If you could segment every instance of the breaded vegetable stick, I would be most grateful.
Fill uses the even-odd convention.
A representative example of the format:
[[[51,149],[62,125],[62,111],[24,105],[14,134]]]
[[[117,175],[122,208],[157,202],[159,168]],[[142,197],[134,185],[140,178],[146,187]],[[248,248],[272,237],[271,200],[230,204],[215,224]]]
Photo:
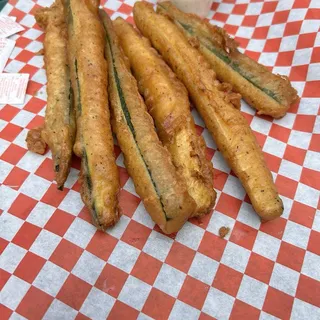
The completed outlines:
[[[72,154],[72,149],[75,137],[76,128],[73,107],[72,87],[70,81],[67,52],[67,32],[66,17],[63,0],[56,0],[54,4],[49,8],[45,8],[38,10],[35,16],[37,23],[45,30],[44,49],[44,56],[47,78],[47,104],[45,116],[45,125],[42,131],[41,136],[49,146],[52,152],[54,171],[58,189],[62,189],[69,173]]]
[[[258,114],[262,114],[269,115],[275,118],[279,118],[285,115],[291,104],[298,98],[296,90],[292,87],[288,78],[284,76],[272,74],[266,67],[253,60],[238,51],[238,45],[222,28],[212,25],[206,21],[195,15],[182,12],[169,1],[158,3],[157,12],[168,16],[180,29],[189,40],[189,42],[200,50],[212,66],[219,80],[229,82],[233,87],[235,91],[239,92],[248,103],[258,110]]]
[[[90,211],[94,222],[98,228],[104,229],[116,223],[119,218],[118,198],[119,192],[119,175],[115,160],[112,134],[111,130],[107,91],[107,64],[104,57],[104,31],[99,16],[99,0],[69,0],[69,15],[68,21],[69,25],[69,61],[71,68],[71,77],[75,95],[75,105],[77,112],[77,132],[78,139],[74,148],[76,153],[82,157],[81,166],[82,186],[81,191],[82,199]]]
[[[167,62],[186,86],[193,101],[205,122],[207,127],[214,138],[218,147],[231,167],[242,183],[256,211],[263,220],[271,220],[281,215],[283,211],[282,201],[279,197],[270,172],[266,166],[263,155],[254,135],[247,122],[238,109],[229,102],[228,94],[221,91],[221,85],[215,78],[215,74],[200,52],[191,46],[180,30],[167,18],[154,12],[152,6],[145,2],[137,2],[134,7],[134,20],[141,33],[150,39],[153,45],[162,55]]]
[[[131,68],[137,81],[140,93],[144,96],[147,107],[155,122],[160,139],[170,153],[175,166],[185,180],[189,193],[195,201],[197,206],[193,216],[198,216],[208,213],[212,208],[215,202],[216,194],[213,188],[213,170],[211,162],[206,159],[206,147],[203,138],[197,135],[193,118],[190,111],[190,107],[187,90],[158,54],[151,46],[149,40],[143,37],[134,29],[132,25],[119,17],[113,23],[121,45],[125,53],[129,60]]]
[[[106,52],[109,69],[109,92],[112,111],[112,120],[113,130],[116,134],[121,149],[124,154],[126,167],[133,180],[137,192],[141,198],[147,210],[153,219],[166,234],[178,231],[193,211],[195,207],[195,203],[188,193],[185,185],[179,177],[171,160],[170,154],[162,145],[156,133],[151,116],[148,113],[145,105],[138,91],[137,84],[126,65],[124,55],[119,44],[110,19],[105,12],[100,11],[106,33]]]

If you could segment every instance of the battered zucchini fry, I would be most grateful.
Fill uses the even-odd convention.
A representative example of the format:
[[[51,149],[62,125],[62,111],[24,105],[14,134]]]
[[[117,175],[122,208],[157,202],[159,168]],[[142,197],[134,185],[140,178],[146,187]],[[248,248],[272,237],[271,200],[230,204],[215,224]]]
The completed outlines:
[[[73,107],[72,86],[71,88],[67,54],[67,26],[65,21],[66,17],[63,0],[56,0],[54,4],[49,8],[45,8],[38,10],[35,16],[37,23],[45,30],[44,49],[44,56],[47,78],[47,104],[45,116],[45,125],[41,135],[52,151],[53,162],[53,166],[58,189],[62,189],[69,173],[72,154],[72,149],[75,137],[76,128]]]
[[[113,23],[121,45],[125,53],[129,60],[131,68],[138,83],[139,92],[144,96],[147,107],[155,122],[160,139],[171,155],[174,164],[180,174],[184,179],[189,193],[195,201],[197,206],[193,216],[200,216],[209,212],[212,208],[215,202],[216,194],[213,188],[213,170],[211,162],[206,159],[206,147],[203,138],[197,135],[193,118],[191,115],[188,94],[183,84],[178,80],[173,72],[151,46],[149,41],[133,29],[132,25],[119,17]]]
[[[156,133],[153,122],[139,93],[136,82],[127,67],[124,55],[119,44],[110,19],[105,12],[100,11],[106,33],[106,52],[109,69],[109,91],[112,114],[112,122],[113,130],[116,134],[121,149],[124,154],[126,167],[133,180],[137,192],[141,198],[147,210],[153,219],[165,233],[177,232],[194,210],[195,203],[188,193],[185,185],[177,173],[168,152],[162,145]]]
[[[81,156],[81,177],[82,183],[81,194],[84,202],[90,210],[93,220],[97,227],[103,229],[116,223],[119,218],[118,200],[119,188],[119,176],[115,160],[112,134],[111,130],[107,91],[107,64],[104,57],[104,31],[99,16],[99,0],[69,0],[68,5],[69,56],[69,62],[71,69],[71,79],[75,94],[75,102],[77,117],[77,142],[74,148],[76,153]]]
[[[231,103],[227,93],[221,91],[221,83],[215,79],[215,74],[201,53],[190,45],[181,31],[167,18],[154,12],[152,6],[145,2],[137,2],[134,7],[134,16],[135,22],[142,34],[150,39],[153,45],[162,55],[167,62],[186,86],[195,105],[203,118],[217,145],[232,169],[239,178],[250,198],[253,206],[256,211],[263,220],[271,220],[281,215],[283,211],[282,201],[279,197],[270,172],[266,166],[261,150],[247,122],[238,109]]]
[[[168,16],[182,31],[192,45],[197,47],[208,60],[216,73],[219,80],[229,82],[233,87],[235,91],[239,92],[248,103],[258,110],[258,114],[262,114],[269,115],[275,118],[279,118],[285,115],[291,104],[298,98],[296,90],[292,87],[288,78],[284,76],[272,74],[266,67],[253,60],[238,51],[238,44],[220,27],[214,26],[197,16],[192,14],[187,14],[181,11],[169,1],[158,3],[157,12]]]

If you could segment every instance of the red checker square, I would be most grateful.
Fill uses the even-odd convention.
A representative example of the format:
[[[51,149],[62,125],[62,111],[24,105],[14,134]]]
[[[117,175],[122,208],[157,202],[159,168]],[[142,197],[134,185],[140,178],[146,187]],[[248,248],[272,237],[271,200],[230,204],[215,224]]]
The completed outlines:
[[[90,213],[87,207],[85,205],[82,210],[80,212],[78,216],[79,217],[84,220],[87,221],[87,222],[92,224],[91,214]]]
[[[0,138],[12,142],[20,133],[20,132],[24,129],[20,127],[11,123],[8,123],[5,128],[0,131]],[[12,155],[11,156],[12,158],[16,158]],[[2,156],[3,158],[3,155]]]
[[[217,12],[213,15],[213,19],[218,21],[225,22],[226,22],[227,18],[228,20],[229,15],[224,13]]]
[[[201,136],[204,129],[203,127],[196,125],[195,126],[196,132],[198,136]]]
[[[81,307],[84,301],[88,295],[92,287],[91,285],[77,277],[72,274],[70,274],[57,295],[57,298],[74,309],[79,310]]]
[[[235,4],[232,11],[232,14],[237,14],[242,15],[246,12],[247,8],[248,5],[246,4]]]
[[[278,66],[291,66],[292,64],[294,53],[294,51],[290,51],[286,52],[279,52],[275,65]],[[277,49],[276,51],[278,51]]]
[[[316,47],[314,48],[313,49],[311,59],[311,63],[315,63],[320,62],[320,47]]]
[[[244,49],[246,48],[249,42],[249,39],[244,38],[240,37],[236,37],[234,38],[236,42],[238,42],[240,47]]]
[[[106,264],[95,284],[95,288],[96,287],[101,290],[114,297],[115,298],[117,298],[121,291],[127,279],[128,275],[128,274],[121,270],[109,264]]]
[[[211,10],[213,11],[217,11],[218,7],[219,7],[219,3],[217,2],[213,2],[211,6]]]
[[[126,169],[122,167],[118,167],[120,179],[120,185],[122,189],[128,180],[129,178],[129,175]]]
[[[242,112],[241,110],[241,112],[244,117],[244,119],[245,117],[249,125],[251,124],[253,117],[254,116],[245,112]]]
[[[298,182],[283,176],[279,175],[278,175],[275,182],[276,182],[276,186],[278,187],[279,194],[280,194],[287,197],[291,199],[293,199],[297,188]]]
[[[92,320],[81,313],[79,312],[76,317],[75,320]]]
[[[312,252],[318,255],[320,255],[320,232],[314,231],[316,230],[311,230],[309,241],[308,245],[307,250]]]
[[[62,239],[55,250],[52,254],[49,260],[59,266],[67,270],[67,271],[71,271],[83,252],[83,249],[64,239]]]
[[[267,39],[263,50],[265,52],[278,52],[280,47],[281,42],[281,38],[277,38],[273,39]]]
[[[310,1],[312,0],[295,0],[293,4],[293,8],[308,8],[310,4]]]
[[[43,317],[50,305],[54,298],[44,292],[40,290],[35,287],[31,286],[16,310],[20,314],[28,319],[39,320]]]
[[[263,6],[261,13],[270,13],[275,12],[277,6],[277,2],[265,2],[264,1]]]
[[[256,138],[259,145],[259,146],[263,147],[265,143],[267,136],[261,133],[254,131],[253,132]]]
[[[288,10],[284,11],[275,12],[274,15],[272,22],[272,25],[279,24],[287,22],[289,14],[290,11]]]
[[[233,35],[236,33],[239,27],[237,26],[235,26],[227,24],[224,26],[224,28],[227,32],[228,34]]]
[[[300,277],[296,293],[296,297],[300,299],[316,306],[320,308],[320,282],[316,280],[301,274]]]
[[[142,310],[142,312],[153,318],[157,320],[164,320],[168,319],[171,311],[175,302],[174,298],[159,290],[155,288],[152,288],[150,293],[146,301]]]
[[[51,184],[47,191],[46,192],[43,196],[41,200],[41,202],[48,204],[54,207],[58,207],[65,197],[69,191],[69,189],[65,188],[62,190],[58,190],[56,184]]]
[[[309,48],[313,48],[314,46],[315,41],[317,33],[304,33],[306,34],[301,34],[298,39],[297,45],[297,49]]]
[[[34,4],[34,5],[30,11],[29,13],[34,15],[37,11],[38,10],[43,7],[37,4]],[[35,29],[41,30],[41,28],[37,26],[39,25],[36,24],[32,27]]]
[[[319,98],[319,91],[320,81],[308,81],[310,82],[306,82],[305,85],[303,93],[303,97],[310,97]]]
[[[241,319],[250,320],[254,320],[259,319],[260,314],[260,310],[241,301],[236,299],[229,319],[232,320],[237,320]]]
[[[305,254],[305,250],[302,249],[283,241],[282,240],[277,259],[277,262],[281,264],[299,272],[301,271],[302,266]]]
[[[126,21],[133,25],[135,25],[135,24],[134,20],[132,16],[128,16],[126,19]]]
[[[21,193],[20,193],[13,203],[12,204],[8,211],[10,213],[24,220],[26,219],[37,203],[37,201]]]
[[[26,127],[26,128],[31,129],[45,125],[44,124],[44,117],[37,115],[29,122],[29,123]]]
[[[207,147],[206,150],[206,159],[209,161],[211,161],[214,155],[215,151],[216,150]]]
[[[306,151],[307,150],[302,149],[289,145],[287,145],[286,148],[283,158],[290,161],[300,165],[303,165],[305,159]]]
[[[46,103],[46,101],[40,99],[35,97],[32,97],[26,105],[25,104],[24,110],[32,112],[37,114],[38,113],[45,107]]]
[[[225,265],[221,264],[220,264],[212,284],[212,286],[230,295],[235,297],[236,296],[240,286],[242,280],[243,274]]]
[[[30,173],[26,171],[17,167],[14,167],[9,174],[3,183],[5,185],[9,186],[13,189],[18,190],[21,186]]]
[[[19,111],[19,109],[9,105],[5,105],[0,111],[0,119],[4,120],[8,122],[10,122],[16,115]]]
[[[52,181],[54,180],[55,176],[55,174],[53,168],[53,160],[48,158],[45,158],[44,160],[38,168],[35,173],[37,175],[51,182]]]
[[[249,226],[238,221],[237,220],[232,230],[232,233],[229,240],[241,246],[250,250],[252,250],[257,234],[257,230]]]
[[[289,77],[291,81],[306,81],[307,73],[308,75],[308,70],[309,66],[307,65],[302,65],[300,66],[292,66],[291,69]],[[296,116],[299,117],[299,116],[300,115]]]
[[[123,189],[120,192],[119,203],[123,213],[124,214],[129,217],[131,218],[133,215],[138,206],[141,201],[139,198]]]
[[[27,150],[21,147],[14,144],[10,144],[9,146],[2,155],[1,158],[3,160],[14,165],[16,165],[21,159],[25,154],[27,151]],[[9,123],[8,125],[10,125]]]
[[[121,240],[141,250],[145,244],[152,230],[145,226],[133,220],[131,220],[121,238]]]
[[[1,255],[3,251],[4,251],[7,246],[9,242],[6,240],[0,237],[0,255]],[[1,216],[1,212],[0,214]]]
[[[320,134],[313,134],[311,138],[311,140],[309,148],[310,150],[320,152]]]
[[[219,262],[221,258],[225,248],[227,242],[226,240],[219,237],[206,231],[200,244],[198,251],[207,256]]]
[[[265,161],[266,159],[267,166],[270,170],[276,173],[277,173],[280,167],[281,161],[282,161],[281,158],[278,157],[268,153],[264,152],[263,151],[264,157]]]
[[[119,146],[115,145],[114,144],[114,148],[115,158],[119,158],[117,157],[121,154],[121,150]]]
[[[43,85],[34,81],[30,80],[29,80],[27,89],[26,93],[33,96],[38,92],[40,88],[42,88]],[[47,103],[43,101],[45,105]],[[31,98],[30,102],[32,100]]]
[[[245,16],[241,24],[243,26],[254,27],[256,24],[259,16],[255,15],[247,15],[249,16]]]
[[[245,272],[247,275],[258,280],[267,284],[269,283],[272,273],[274,265],[274,262],[264,257],[253,252],[252,252],[249,259]]]
[[[81,185],[79,181],[77,180],[74,185],[73,185],[71,189],[80,193],[81,189]]]
[[[216,320],[216,319],[212,317],[205,313],[201,312],[198,320]]]
[[[183,272],[187,273],[191,265],[194,258],[196,252],[193,250],[175,241],[172,246],[168,255],[165,261],[167,263],[177,269]]]
[[[209,212],[211,213],[205,215],[201,217],[198,217],[189,219],[189,222],[204,229],[206,229],[210,221],[213,211]]]
[[[255,29],[252,36],[253,39],[266,39],[268,34],[269,28],[268,26],[263,26],[265,27],[259,27],[255,28]]]
[[[46,261],[46,260],[33,253],[28,251],[14,272],[14,275],[30,283],[32,283],[41,270]]]
[[[10,317],[13,312],[13,311],[2,304],[0,304],[0,312],[2,320],[6,320],[10,318]]]
[[[160,261],[147,254],[143,252],[141,252],[131,272],[131,276],[132,275],[149,284],[152,285],[156,279],[159,272],[161,268],[162,264]]]
[[[33,75],[40,69],[34,66],[30,65],[26,64],[28,65],[26,65],[18,72],[23,73],[28,73],[30,76],[30,78],[34,76]]]
[[[316,117],[315,115],[297,115],[295,121],[293,128],[294,129],[299,131],[308,132],[312,132],[315,123]]]
[[[214,185],[214,189],[218,189],[218,190],[222,191],[227,180],[228,176],[228,174],[217,169],[214,169],[214,179],[213,177]]]
[[[290,129],[288,129],[279,125],[275,124],[272,124],[269,134],[272,137],[281,141],[285,143],[287,143],[290,135]]]
[[[202,308],[207,295],[210,288],[210,286],[202,282],[187,275],[187,276],[181,289],[179,294],[178,299],[195,308],[201,310]]]
[[[34,53],[27,50],[23,50],[15,57],[15,61],[16,60],[26,63],[32,58],[34,57]]]
[[[137,319],[138,315],[139,315],[139,311],[136,310],[118,300],[117,300],[114,305],[107,319],[110,320],[117,320],[122,319],[129,320],[133,320]]]
[[[261,54],[260,52],[250,51],[251,50],[247,50],[246,49],[245,54],[248,56],[252,59],[256,61],[258,61]]]
[[[305,226],[309,228],[311,228],[313,223],[314,217],[316,213],[316,209],[306,205],[299,202],[294,201],[291,211],[289,219],[297,223]]]
[[[132,11],[132,6],[126,5],[128,4],[123,3],[119,8],[117,11],[123,13],[124,13],[129,15]]]
[[[2,289],[11,276],[11,274],[1,268],[0,269],[0,290],[2,290]]]
[[[320,190],[320,172],[307,168],[303,168],[302,171],[300,179],[300,183],[301,182],[318,190]]]
[[[300,33],[301,25],[302,25],[302,21],[293,21],[295,22],[290,22],[286,23],[286,24],[284,32],[284,36],[287,36],[296,35]]]
[[[80,171],[81,169],[81,158],[80,158],[75,155],[73,155],[72,158],[71,167],[72,167]]]
[[[62,237],[68,229],[75,218],[75,217],[59,209],[58,208],[50,218],[44,227],[45,229],[50,231]]]
[[[90,252],[103,260],[107,261],[118,241],[117,239],[110,235],[106,233],[97,230],[87,246],[86,250]]]
[[[28,222],[25,222],[22,226],[19,231],[15,236],[12,241],[14,243],[21,247],[22,247],[28,250],[31,246],[39,234],[41,230],[39,227],[32,224]]]
[[[32,42],[32,40],[24,37],[22,36],[20,36],[16,41],[16,46],[23,49]],[[12,14],[11,12],[10,16]]]
[[[237,216],[241,206],[242,202],[242,201],[227,194],[223,193],[221,193],[219,200],[216,206],[215,210],[219,211],[235,219]]]
[[[264,232],[270,235],[279,239],[283,239],[282,238],[287,222],[287,220],[281,217],[277,218],[277,219],[263,223],[262,223],[260,227],[260,231]]]

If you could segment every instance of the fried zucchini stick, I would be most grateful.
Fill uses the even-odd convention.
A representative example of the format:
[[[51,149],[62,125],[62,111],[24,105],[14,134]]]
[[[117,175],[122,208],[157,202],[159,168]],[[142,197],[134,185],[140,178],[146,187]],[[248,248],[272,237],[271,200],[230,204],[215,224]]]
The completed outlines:
[[[218,147],[229,164],[242,183],[251,201],[254,208],[262,220],[271,220],[281,215],[283,211],[283,205],[273,182],[272,176],[266,165],[263,155],[254,135],[245,119],[237,108],[231,103],[227,93],[221,91],[221,83],[215,79],[215,74],[209,64],[198,50],[192,47],[177,26],[164,16],[154,12],[152,6],[145,2],[136,2],[134,8],[134,19],[137,26],[144,36],[148,37],[153,45],[161,54],[187,88],[194,103],[205,122],[207,127],[214,138]]]
[[[119,175],[115,160],[112,134],[111,129],[107,90],[107,64],[104,57],[104,31],[99,16],[99,0],[70,0],[68,4],[69,58],[72,84],[75,92],[75,103],[77,118],[77,141],[74,147],[75,153],[81,157],[81,195],[84,202],[90,211],[94,222],[98,228],[104,229],[116,223],[119,218],[118,198],[119,192]]]
[[[219,80],[227,82],[231,84],[235,91],[239,92],[246,101],[257,110],[259,115],[265,114],[277,118],[283,117],[292,103],[298,98],[297,92],[291,85],[289,80],[286,76],[276,75],[271,72],[264,66],[246,56],[238,51],[238,45],[222,28],[212,25],[206,21],[195,15],[184,13],[174,6],[170,1],[158,3],[157,12],[168,16],[179,28],[189,40],[192,45],[198,48],[207,59],[216,73]]]
[[[188,193],[185,185],[177,173],[168,152],[161,143],[156,133],[153,122],[139,93],[136,81],[128,69],[123,52],[120,46],[111,21],[105,12],[100,11],[106,33],[106,53],[109,69],[109,91],[112,114],[112,122],[113,130],[116,134],[121,149],[124,154],[126,167],[133,180],[137,192],[141,198],[147,210],[153,219],[165,233],[172,233],[178,231],[194,210],[195,203]]]
[[[177,169],[185,180],[189,193],[195,201],[197,206],[192,216],[200,216],[209,212],[212,208],[215,202],[216,194],[213,188],[213,170],[211,162],[206,159],[206,148],[203,137],[197,135],[193,118],[190,111],[190,107],[187,90],[158,54],[151,46],[149,40],[143,37],[135,30],[131,24],[119,17],[114,22],[115,29],[124,52],[128,58],[134,75],[137,80],[140,93],[144,96],[148,110],[155,122],[158,134],[160,139],[171,155],[174,164]]]
[[[45,8],[38,10],[35,16],[37,23],[45,30],[44,49],[44,58],[47,77],[47,103],[44,128],[41,133],[42,137],[49,146],[52,153],[54,171],[58,189],[62,189],[69,173],[72,156],[72,149],[75,137],[76,127],[73,106],[72,88],[70,81],[67,52],[67,34],[66,15],[63,0],[56,0],[54,4],[49,8]]]

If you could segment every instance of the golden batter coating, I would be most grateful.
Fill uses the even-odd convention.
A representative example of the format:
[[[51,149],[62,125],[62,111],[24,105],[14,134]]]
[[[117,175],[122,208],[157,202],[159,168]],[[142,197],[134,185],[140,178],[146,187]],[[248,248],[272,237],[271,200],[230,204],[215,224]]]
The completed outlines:
[[[181,81],[185,84],[194,103],[205,122],[217,145],[232,169],[239,178],[248,194],[254,208],[262,220],[271,220],[281,215],[283,211],[283,205],[275,186],[271,174],[266,165],[263,155],[254,135],[245,119],[237,108],[231,103],[227,93],[220,89],[224,89],[220,82],[216,80],[215,73],[200,52],[189,44],[186,38],[176,25],[163,15],[155,13],[151,5],[145,2],[136,2],[134,8],[134,20],[142,34],[150,39],[152,44],[162,55],[164,59],[171,67]]]
[[[190,44],[198,48],[207,59],[216,73],[219,80],[229,82],[237,92],[241,93],[242,97],[261,114],[269,115],[275,118],[279,118],[285,115],[289,107],[298,98],[297,92],[291,85],[288,77],[274,74],[264,66],[238,51],[238,45],[222,28],[212,25],[196,15],[184,13],[177,8],[169,1],[158,3],[157,12],[165,15],[171,19],[179,28],[189,40]]]
[[[81,177],[82,183],[81,194],[84,202],[90,211],[94,222],[98,228],[104,229],[115,224],[119,218],[118,198],[119,192],[119,175],[115,160],[112,134],[111,129],[107,90],[107,64],[104,57],[104,48],[105,44],[103,27],[99,18],[99,0],[70,0],[68,4],[69,44],[69,63],[71,67],[71,79],[75,94],[75,105],[77,116],[77,141],[75,147],[75,153],[81,157]]]
[[[37,23],[45,30],[44,49],[44,58],[47,77],[47,104],[45,116],[45,125],[42,133],[42,137],[50,147],[52,153],[55,176],[58,188],[62,189],[69,173],[72,155],[72,149],[75,137],[76,128],[73,108],[72,87],[71,89],[67,53],[67,26],[65,21],[66,17],[63,0],[56,0],[54,4],[49,8],[45,8],[38,10],[35,16]]]
[[[178,231],[194,210],[195,206],[193,199],[189,196],[186,186],[176,171],[171,159],[170,155],[160,142],[155,130],[153,122],[139,93],[136,82],[129,70],[110,19],[105,12],[100,11],[106,33],[106,52],[109,69],[109,91],[112,114],[112,125],[121,149],[124,154],[126,167],[133,180],[137,192],[141,198],[147,210],[153,219],[166,234]]]
[[[213,188],[213,170],[211,162],[206,159],[206,147],[203,137],[197,135],[193,118],[190,111],[190,107],[187,90],[158,54],[151,46],[149,41],[138,33],[131,24],[119,17],[113,23],[121,45],[130,63],[131,69],[134,75],[137,80],[140,93],[144,96],[147,107],[155,122],[159,138],[170,153],[174,164],[180,174],[185,180],[189,193],[196,203],[196,208],[193,216],[200,216],[209,212],[212,208],[215,202],[216,194]]]
[[[41,136],[43,129],[43,127],[39,127],[29,130],[25,141],[27,142],[27,146],[28,150],[33,151],[31,152],[37,153],[42,155],[45,154],[47,146],[46,142],[44,140]]]

